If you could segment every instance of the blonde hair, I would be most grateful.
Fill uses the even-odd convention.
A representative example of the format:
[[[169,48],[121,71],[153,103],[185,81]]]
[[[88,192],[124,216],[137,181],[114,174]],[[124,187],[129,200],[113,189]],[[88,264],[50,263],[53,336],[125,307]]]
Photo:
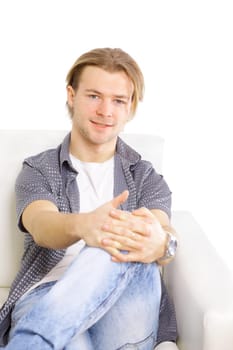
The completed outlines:
[[[131,116],[135,115],[139,100],[142,101],[144,92],[144,78],[142,73],[138,65],[134,59],[128,54],[121,49],[117,48],[97,48],[85,53],[78,58],[73,65],[67,75],[66,80],[67,86],[71,86],[75,90],[77,90],[79,85],[80,77],[84,68],[87,66],[95,66],[103,69],[111,73],[123,71],[129,78],[132,82],[134,87],[134,91],[132,97]],[[72,111],[67,104],[70,115],[72,116]]]

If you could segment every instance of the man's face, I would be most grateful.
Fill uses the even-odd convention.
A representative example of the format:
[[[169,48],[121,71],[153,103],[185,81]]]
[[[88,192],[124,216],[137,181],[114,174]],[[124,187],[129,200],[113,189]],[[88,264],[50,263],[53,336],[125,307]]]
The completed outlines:
[[[99,145],[110,142],[111,143],[116,141],[116,138],[120,131],[122,131],[126,123],[130,119],[131,111],[131,103],[133,91],[133,85],[131,81],[124,72],[120,72],[110,73],[100,68],[92,66],[86,66],[81,75],[78,88],[75,92],[72,87],[68,86],[67,90],[68,98],[67,96],[68,103],[73,112],[72,115],[72,131],[84,141],[92,144]]]

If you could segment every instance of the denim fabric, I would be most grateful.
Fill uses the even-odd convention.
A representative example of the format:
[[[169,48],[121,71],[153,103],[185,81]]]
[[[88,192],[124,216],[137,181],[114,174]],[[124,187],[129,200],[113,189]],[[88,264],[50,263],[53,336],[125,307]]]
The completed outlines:
[[[113,263],[108,253],[101,249],[85,247],[77,257],[59,281],[44,284],[20,298],[16,304],[12,316],[12,325],[9,344],[4,349],[9,350],[62,350],[122,350],[127,349],[152,350],[155,344],[158,326],[161,292],[160,274],[156,263],[151,264],[131,263]]]

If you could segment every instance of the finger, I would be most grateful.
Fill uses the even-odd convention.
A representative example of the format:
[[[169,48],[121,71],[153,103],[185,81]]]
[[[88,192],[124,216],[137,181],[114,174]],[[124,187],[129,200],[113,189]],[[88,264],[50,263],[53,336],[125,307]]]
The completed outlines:
[[[102,225],[101,229],[106,233],[113,234],[115,235],[127,237],[136,240],[141,240],[141,235],[140,235],[133,231],[134,227],[135,226],[131,223],[127,222],[121,222],[119,226],[119,222],[115,220],[111,220],[113,221],[106,223]]]
[[[127,189],[126,191],[124,191],[119,195],[118,196],[113,198],[111,202],[111,203],[114,208],[118,208],[120,205],[126,201],[129,195],[129,193]]]
[[[138,213],[139,215],[143,215],[141,214],[146,215],[153,216],[152,212],[147,208],[145,207],[141,207],[136,209],[131,213],[136,213],[134,214]]]
[[[112,261],[117,262],[144,262],[142,261],[141,260],[141,258],[140,254],[133,252],[124,253],[120,251],[115,251],[113,250],[111,255],[112,257]]]
[[[139,217],[134,216],[130,213],[124,212],[118,210],[117,212],[118,212],[115,218],[111,220],[108,220],[103,226],[103,230],[107,230],[110,232],[117,234],[126,236],[131,238],[133,233],[139,234],[139,235],[148,237],[152,234],[151,233],[152,222],[148,222],[147,220],[144,220]],[[135,237],[140,238],[138,235]],[[120,215],[119,212],[123,212]],[[120,219],[117,218],[120,216]]]
[[[112,255],[112,261],[117,262],[135,262],[146,263],[150,263],[155,262],[155,259],[153,257],[149,256],[146,255],[140,252],[132,251],[125,254],[123,252],[119,251],[113,251],[111,255]]]
[[[117,262],[127,262],[127,258],[128,252],[126,251],[119,251],[118,249],[111,247],[106,247],[104,248],[111,256],[112,261]]]
[[[140,207],[142,208],[139,208],[133,211],[132,214],[136,216],[140,216],[141,217],[154,219],[155,217],[152,212],[148,209],[144,207]]]
[[[110,212],[110,216],[114,218],[122,221],[128,221],[132,214],[130,212],[118,209],[112,209]]]
[[[149,237],[151,234],[151,225],[148,224],[141,220],[135,221],[135,219],[131,220],[125,221],[122,221],[112,220],[102,225],[101,229],[105,232],[112,233],[116,235],[127,237],[137,241],[140,241],[142,238],[142,236]]]
[[[124,211],[124,210],[115,209],[111,210],[110,215],[111,217],[119,220],[125,223],[124,227],[128,227],[132,229],[132,230],[136,228],[136,227],[140,228],[142,223],[145,224],[145,222],[151,224],[155,218],[154,216],[148,209],[144,208],[141,208],[133,212]],[[145,226],[142,227],[145,228]]]
[[[118,262],[122,261],[122,262],[127,260],[124,257],[129,253],[125,250],[121,250],[121,251],[113,247],[107,246],[108,247],[103,247],[103,249],[109,253],[111,255],[112,259],[112,261],[114,257],[115,261],[119,261]]]
[[[141,251],[143,247],[142,243],[140,242],[138,242],[128,238],[118,236],[118,238],[116,235],[115,239],[111,238],[103,238],[101,242],[103,246],[113,248],[120,250],[133,251]]]

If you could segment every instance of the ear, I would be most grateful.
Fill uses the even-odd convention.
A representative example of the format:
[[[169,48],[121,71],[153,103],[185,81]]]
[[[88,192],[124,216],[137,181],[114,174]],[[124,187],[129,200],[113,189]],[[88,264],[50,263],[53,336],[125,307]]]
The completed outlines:
[[[67,93],[67,103],[70,108],[74,107],[73,106],[74,99],[75,93],[75,92],[71,85],[69,85],[66,87]]]

